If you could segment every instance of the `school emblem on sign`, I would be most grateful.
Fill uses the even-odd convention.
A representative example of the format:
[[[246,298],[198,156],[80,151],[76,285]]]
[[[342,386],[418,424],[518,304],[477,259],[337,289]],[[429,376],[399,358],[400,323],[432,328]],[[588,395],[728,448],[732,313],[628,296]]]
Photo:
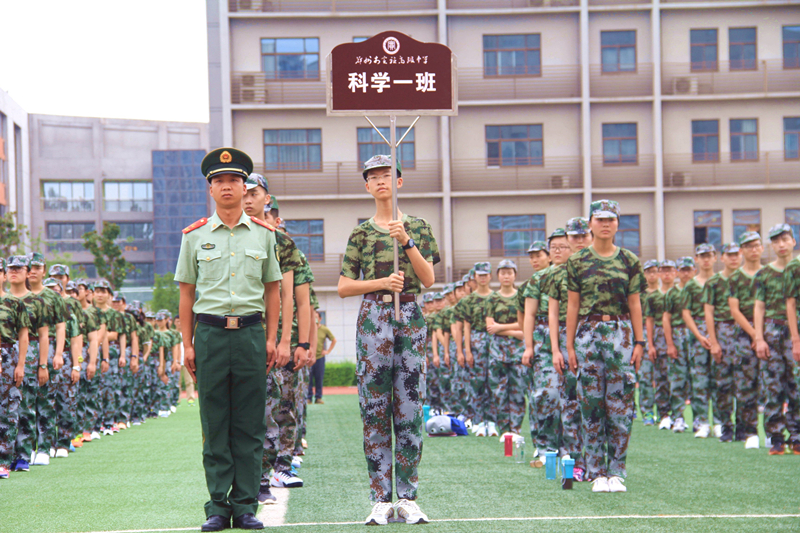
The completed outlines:
[[[400,44],[397,38],[393,37],[387,37],[383,42],[383,49],[387,54],[392,55],[396,54],[400,49]]]

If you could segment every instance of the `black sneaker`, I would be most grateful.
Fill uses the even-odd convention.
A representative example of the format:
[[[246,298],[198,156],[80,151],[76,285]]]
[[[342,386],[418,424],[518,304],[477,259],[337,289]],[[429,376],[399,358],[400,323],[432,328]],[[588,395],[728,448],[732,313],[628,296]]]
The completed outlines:
[[[723,426],[722,432],[720,438],[720,442],[732,442],[734,435],[734,434],[733,430],[729,427],[725,426],[724,428]]]
[[[774,438],[772,440],[772,445],[769,451],[769,455],[784,455],[785,451],[785,443],[781,440]]]
[[[738,442],[742,442],[746,441],[747,437],[747,435],[745,431],[744,426],[740,424],[741,425],[737,425],[735,432],[735,441]]]
[[[261,484],[260,487],[259,492],[257,497],[259,504],[273,504],[277,502],[277,498],[271,492],[269,484]]]

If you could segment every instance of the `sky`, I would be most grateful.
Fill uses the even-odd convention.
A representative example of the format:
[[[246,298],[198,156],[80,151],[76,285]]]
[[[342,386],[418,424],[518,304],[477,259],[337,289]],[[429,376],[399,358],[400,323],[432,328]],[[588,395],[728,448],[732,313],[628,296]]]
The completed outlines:
[[[0,87],[28,113],[171,121],[208,122],[208,97],[206,7],[204,0],[60,0],[0,0]]]

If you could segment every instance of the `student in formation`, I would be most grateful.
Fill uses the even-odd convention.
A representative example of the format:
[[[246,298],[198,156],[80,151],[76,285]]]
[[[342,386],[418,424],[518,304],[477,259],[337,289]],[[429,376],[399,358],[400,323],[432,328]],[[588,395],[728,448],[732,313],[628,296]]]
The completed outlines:
[[[374,505],[366,524],[385,524],[396,514],[407,523],[424,523],[429,520],[416,503],[418,489],[418,468],[422,451],[422,408],[425,390],[425,342],[427,334],[424,319],[416,299],[422,287],[430,287],[435,281],[433,266],[439,261],[438,247],[430,225],[423,219],[392,211],[392,165],[397,164],[397,189],[403,187],[400,165],[384,155],[377,155],[364,163],[363,175],[366,190],[375,200],[375,215],[355,228],[349,237],[344,256],[338,290],[339,297],[363,296],[356,334],[357,378],[363,428],[363,441],[370,481],[370,498]],[[399,272],[393,272],[394,240],[399,242]],[[395,434],[394,479],[392,473],[392,434]],[[400,300],[400,317],[395,316],[394,297]],[[395,482],[399,500],[392,504]]]
[[[653,366],[654,397],[655,409],[659,424],[659,429],[669,430],[673,423],[671,415],[669,370],[670,364],[663,324],[667,290],[673,288],[677,272],[676,263],[671,260],[664,260],[659,263],[658,271],[661,287],[659,291],[651,294],[645,299],[643,310],[645,316],[648,339],[652,339],[648,346],[648,358]],[[645,424],[649,425],[646,417]]]
[[[613,244],[619,224],[620,209],[616,201],[600,200],[591,203],[589,223],[594,240],[592,245],[571,256],[567,262],[567,277],[568,299],[566,344],[571,372],[580,372],[581,411],[587,479],[593,482],[592,492],[625,492],[626,458],[633,416],[635,373],[641,361],[644,345],[640,295],[646,287],[641,263],[633,253]]]
[[[793,357],[795,362],[794,369],[795,382],[800,390],[800,331],[797,324],[800,320],[800,293],[800,256],[797,256],[787,265],[784,271],[784,279],[786,298],[787,323],[790,333]]]
[[[442,365],[439,369],[442,408],[447,412],[453,412],[455,408],[454,398],[455,398],[454,390],[457,386],[455,372],[457,365],[455,358],[455,350],[450,327],[453,303],[455,299],[453,284],[446,284],[441,292],[443,296],[443,308],[437,313],[436,328],[436,336],[441,346]]]
[[[434,333],[435,329],[433,325],[435,318],[435,305],[434,300],[436,293],[430,292],[424,294],[422,299],[423,305],[423,313],[425,320],[427,332],[426,339],[426,363],[427,367],[426,382],[426,400],[428,405],[434,410],[439,409],[438,400],[438,379],[437,368],[439,365],[438,353],[434,345],[439,343],[434,343]],[[436,355],[434,364],[434,352]]]
[[[463,279],[454,283],[454,303],[451,308],[450,316],[450,331],[456,358],[452,382],[454,391],[454,406],[457,413],[462,416],[471,424],[471,418],[470,413],[474,411],[469,404],[468,388],[470,376],[465,357],[463,329],[464,329],[463,306],[458,306],[468,294]]]
[[[736,326],[731,314],[728,300],[729,290],[728,280],[741,264],[741,255],[738,243],[723,244],[721,258],[724,270],[713,275],[705,284],[702,295],[702,302],[704,306],[705,320],[713,363],[713,411],[721,423],[720,442],[731,442],[734,437],[734,420],[733,416],[734,394],[734,368],[735,334]]]
[[[648,288],[642,295],[643,314],[645,322],[644,327],[645,339],[648,344],[647,354],[643,359],[637,377],[639,392],[639,407],[642,412],[643,424],[647,426],[655,425],[654,409],[654,396],[655,392],[653,374],[654,376],[654,363],[649,356],[649,349],[653,342],[653,337],[647,326],[647,314],[648,302],[650,298],[657,298],[660,293],[659,286],[659,262],[654,259],[644,262],[643,269]]]
[[[107,359],[103,359],[100,349],[106,333],[106,326],[103,318],[96,307],[92,305],[93,285],[85,279],[77,279],[76,284],[80,303],[88,324],[93,330],[94,336],[91,331],[84,339],[84,346],[88,347],[89,359],[83,372],[80,384],[79,419],[83,421],[83,436],[86,441],[97,440],[101,439],[100,428],[100,421],[102,417],[101,386],[103,378],[103,372],[107,372],[109,367]]]
[[[784,271],[792,259],[792,251],[796,244],[791,228],[788,224],[779,224],[769,229],[769,237],[776,259],[761,270],[754,276],[755,294],[754,319],[756,335],[756,354],[762,361],[762,381],[766,398],[764,410],[765,433],[771,440],[770,455],[784,455],[787,445],[791,453],[800,455],[800,397],[793,372],[795,364],[793,359],[790,333],[787,323],[786,295],[784,279]],[[788,432],[788,440],[783,433]],[[787,407],[784,413],[784,401]]]
[[[687,344],[690,333],[686,327],[683,312],[683,291],[686,285],[694,276],[696,270],[694,260],[690,257],[681,257],[676,263],[678,271],[679,284],[669,289],[666,294],[663,319],[664,333],[667,346],[667,353],[671,360],[669,365],[670,385],[670,399],[673,418],[672,425],[673,433],[683,433],[688,427],[683,417],[686,400],[691,398],[691,364],[688,358]]]

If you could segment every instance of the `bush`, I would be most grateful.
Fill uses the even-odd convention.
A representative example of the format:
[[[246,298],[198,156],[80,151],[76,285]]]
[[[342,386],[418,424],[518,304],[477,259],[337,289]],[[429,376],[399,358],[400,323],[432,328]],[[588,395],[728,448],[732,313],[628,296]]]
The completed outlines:
[[[356,380],[355,371],[356,367],[355,363],[347,362],[343,362],[341,363],[329,363],[325,365],[324,386],[356,386]]]

